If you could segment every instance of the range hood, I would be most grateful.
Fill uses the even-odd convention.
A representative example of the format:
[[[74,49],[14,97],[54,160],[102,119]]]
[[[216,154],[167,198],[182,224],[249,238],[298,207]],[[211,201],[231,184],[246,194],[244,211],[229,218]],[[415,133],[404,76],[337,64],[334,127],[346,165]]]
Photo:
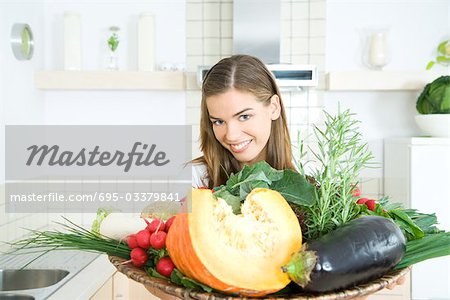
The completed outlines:
[[[317,70],[317,66],[313,65],[281,64],[280,59],[281,31],[281,0],[235,0],[233,3],[233,54],[247,54],[255,56],[262,60],[274,75],[280,88],[283,89],[297,89],[308,86],[317,86],[318,81]],[[197,79],[200,86],[207,71],[209,70],[210,66],[201,66],[198,71]]]

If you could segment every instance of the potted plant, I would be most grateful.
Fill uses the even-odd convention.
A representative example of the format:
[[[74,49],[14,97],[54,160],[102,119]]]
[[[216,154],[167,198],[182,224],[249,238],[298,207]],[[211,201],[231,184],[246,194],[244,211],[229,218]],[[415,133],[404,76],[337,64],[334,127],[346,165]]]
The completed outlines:
[[[450,76],[441,76],[425,86],[422,92],[419,96],[416,103],[416,108],[419,114],[415,118],[416,122],[422,131],[428,135],[436,137],[450,137]]]

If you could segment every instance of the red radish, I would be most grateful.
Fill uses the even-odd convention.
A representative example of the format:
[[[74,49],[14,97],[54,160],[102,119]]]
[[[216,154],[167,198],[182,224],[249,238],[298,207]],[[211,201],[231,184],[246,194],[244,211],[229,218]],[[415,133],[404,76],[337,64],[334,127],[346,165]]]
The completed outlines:
[[[171,274],[175,267],[175,266],[170,258],[171,257],[165,257],[161,258],[156,265],[156,269],[158,273],[166,277],[170,277]]]
[[[148,256],[143,248],[133,248],[130,254],[131,260],[134,266],[139,267],[144,266],[148,259]]]
[[[135,235],[138,244],[140,248],[146,249],[150,248],[150,237],[151,233],[147,230],[145,229],[140,231]]]
[[[368,200],[364,203],[367,207],[369,210],[374,211],[375,209],[376,204],[375,200],[371,199]]]
[[[131,249],[137,248],[138,247],[138,243],[136,237],[136,236],[137,235],[133,234],[129,236],[128,235],[127,241],[128,247]]]
[[[165,223],[165,231],[168,232],[170,227],[171,227],[172,224],[175,219],[175,216],[172,216],[172,217],[168,219]]]
[[[152,233],[160,230],[163,231],[165,228],[164,222],[161,220],[156,218],[148,225],[146,229]]]
[[[352,192],[352,196],[356,198],[360,197],[361,193],[359,189],[355,187],[355,188]]]
[[[368,201],[370,199],[367,198],[361,198],[357,200],[356,203],[359,204],[365,204],[367,200]]]
[[[163,249],[165,247],[166,237],[167,233],[163,231],[159,231],[152,234],[151,233],[150,239],[150,243],[153,248],[157,250]]]

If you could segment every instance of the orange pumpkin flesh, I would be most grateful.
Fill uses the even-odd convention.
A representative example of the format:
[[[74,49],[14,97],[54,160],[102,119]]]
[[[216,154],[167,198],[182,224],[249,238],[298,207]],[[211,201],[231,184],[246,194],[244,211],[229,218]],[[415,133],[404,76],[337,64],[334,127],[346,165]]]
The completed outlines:
[[[228,293],[239,294],[245,296],[261,296],[278,291],[286,286],[290,281],[289,277],[281,271],[281,266],[285,265],[290,259],[301,247],[301,232],[299,223],[294,213],[286,201],[278,192],[267,189],[255,189],[247,197],[241,208],[242,213],[238,215],[233,214],[231,208],[221,199],[216,200],[210,190],[193,190],[191,199],[192,209],[191,213],[178,214],[168,234],[166,243],[169,254],[177,268],[187,276],[218,290]]]

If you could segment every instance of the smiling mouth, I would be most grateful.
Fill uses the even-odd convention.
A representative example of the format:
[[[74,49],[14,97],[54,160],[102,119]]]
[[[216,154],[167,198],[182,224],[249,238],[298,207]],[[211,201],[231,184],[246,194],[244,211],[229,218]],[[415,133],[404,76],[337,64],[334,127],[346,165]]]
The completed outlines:
[[[239,153],[245,150],[248,146],[252,140],[248,140],[238,144],[230,144],[230,147],[233,152],[238,153]]]

